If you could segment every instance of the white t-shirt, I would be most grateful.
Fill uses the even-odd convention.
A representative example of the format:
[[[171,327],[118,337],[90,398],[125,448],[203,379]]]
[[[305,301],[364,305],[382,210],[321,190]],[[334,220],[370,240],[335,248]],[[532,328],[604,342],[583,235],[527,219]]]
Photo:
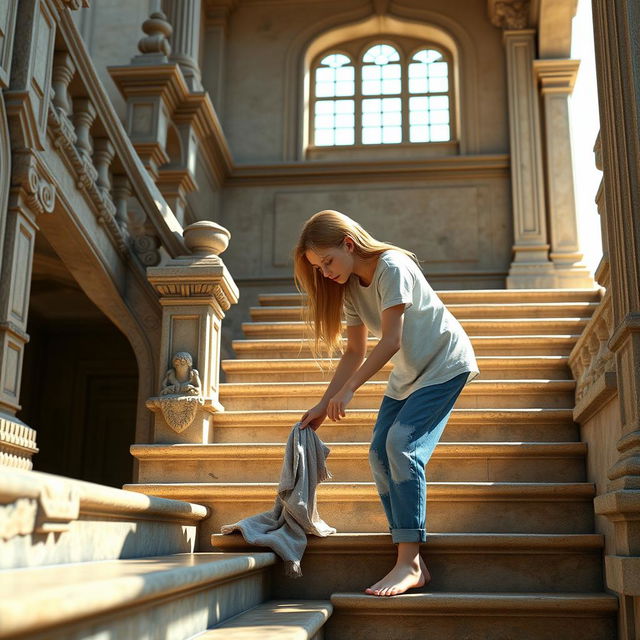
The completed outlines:
[[[366,287],[361,284],[358,276],[353,273],[345,285],[344,309],[347,326],[363,324],[377,337],[381,337],[382,310],[404,303],[405,307],[401,348],[391,359],[394,366],[390,375],[385,395],[398,400],[404,399],[419,388],[441,383],[465,372],[469,372],[468,382],[477,376],[479,372],[471,341],[460,324],[446,308],[429,284],[417,264],[409,257],[400,251],[388,250],[380,254],[371,283]]]

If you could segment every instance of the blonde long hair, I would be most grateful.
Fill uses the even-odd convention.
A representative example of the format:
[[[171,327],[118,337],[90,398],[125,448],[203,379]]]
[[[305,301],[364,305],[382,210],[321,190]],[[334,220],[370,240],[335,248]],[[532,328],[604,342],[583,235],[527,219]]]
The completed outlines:
[[[322,346],[331,358],[336,351],[341,351],[341,325],[345,286],[323,276],[308,260],[305,254],[307,250],[327,249],[340,246],[347,236],[354,240],[354,252],[360,259],[370,259],[387,250],[393,249],[403,253],[412,259],[420,266],[415,254],[389,243],[379,241],[374,238],[356,222],[342,213],[332,210],[324,210],[315,214],[304,224],[297,244],[294,250],[294,278],[297,290],[303,294],[303,317],[311,335],[311,350],[316,359],[321,357]]]

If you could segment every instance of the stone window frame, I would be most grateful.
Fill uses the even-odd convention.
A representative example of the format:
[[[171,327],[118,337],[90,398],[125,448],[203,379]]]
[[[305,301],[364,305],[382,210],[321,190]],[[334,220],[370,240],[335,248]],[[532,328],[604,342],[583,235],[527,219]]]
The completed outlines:
[[[454,57],[450,51],[440,43],[411,37],[378,35],[372,37],[358,38],[332,46],[315,55],[310,66],[310,81],[308,87],[308,110],[307,153],[335,151],[339,154],[341,150],[368,149],[377,150],[407,147],[414,149],[422,147],[447,146],[458,145],[458,133],[456,91],[456,69]],[[362,92],[362,69],[365,65],[363,58],[366,52],[375,45],[389,45],[399,52],[401,69],[401,94],[390,94],[383,97],[400,97],[402,108],[402,141],[398,143],[362,143],[362,99],[381,97],[377,95],[364,96]],[[437,95],[446,95],[449,100],[449,116],[450,138],[446,141],[410,142],[409,137],[409,99],[416,96],[409,92],[409,75],[408,70],[415,54],[426,49],[436,50],[441,53],[448,66],[448,91]],[[315,72],[323,59],[332,54],[340,54],[349,57],[355,70],[353,95],[343,97],[354,101],[354,143],[342,145],[314,145],[315,125],[315,105],[318,98],[315,94]]]

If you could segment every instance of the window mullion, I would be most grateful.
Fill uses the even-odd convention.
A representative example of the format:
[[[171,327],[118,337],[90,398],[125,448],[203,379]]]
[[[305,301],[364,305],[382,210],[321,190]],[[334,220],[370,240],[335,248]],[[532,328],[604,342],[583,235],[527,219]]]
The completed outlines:
[[[362,145],[362,65],[361,61],[357,61],[355,65],[355,82],[354,103],[354,107],[355,145]]]
[[[408,85],[409,81],[408,77],[409,73],[409,63],[407,59],[405,59],[404,64],[401,71],[402,75],[401,90],[401,101],[402,123],[402,142],[409,142],[409,92]]]

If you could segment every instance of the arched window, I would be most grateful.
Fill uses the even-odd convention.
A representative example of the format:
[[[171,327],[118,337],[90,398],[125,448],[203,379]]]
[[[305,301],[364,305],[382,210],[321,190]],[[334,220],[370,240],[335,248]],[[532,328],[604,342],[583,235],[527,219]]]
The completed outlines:
[[[401,42],[388,42],[367,43],[362,52],[354,51],[357,45],[345,45],[341,51],[329,51],[319,56],[313,68],[310,100],[312,113],[310,136],[311,146],[317,147],[447,142],[452,141],[450,59],[445,52],[432,46],[423,46],[403,49]]]

